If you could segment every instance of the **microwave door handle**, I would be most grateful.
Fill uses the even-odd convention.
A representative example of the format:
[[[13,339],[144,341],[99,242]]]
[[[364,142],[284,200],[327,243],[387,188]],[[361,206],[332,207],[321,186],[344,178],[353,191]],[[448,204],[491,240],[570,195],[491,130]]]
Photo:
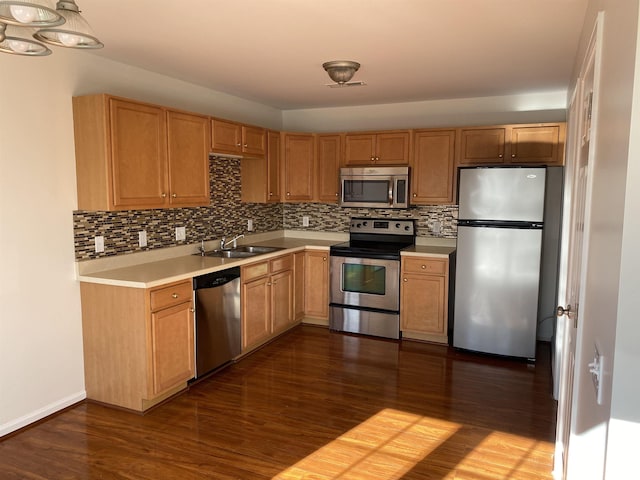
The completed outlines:
[[[388,197],[388,201],[390,206],[394,205],[393,204],[393,191],[394,179],[390,179],[392,180],[389,182]]]

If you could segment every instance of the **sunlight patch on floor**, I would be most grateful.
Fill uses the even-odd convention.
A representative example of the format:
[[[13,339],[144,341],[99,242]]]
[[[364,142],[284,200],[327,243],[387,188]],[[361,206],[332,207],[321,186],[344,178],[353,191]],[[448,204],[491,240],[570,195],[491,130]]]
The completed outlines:
[[[553,444],[517,435],[468,426],[390,409],[385,409],[274,477],[275,480],[372,480],[376,479],[399,480],[414,469],[417,475],[426,474],[439,478],[451,480],[473,479],[478,480],[511,479],[537,479],[552,478],[550,469]]]
[[[319,480],[340,479],[399,479],[460,428],[459,424],[429,418],[391,409],[385,409],[273,478],[278,480],[309,479]]]

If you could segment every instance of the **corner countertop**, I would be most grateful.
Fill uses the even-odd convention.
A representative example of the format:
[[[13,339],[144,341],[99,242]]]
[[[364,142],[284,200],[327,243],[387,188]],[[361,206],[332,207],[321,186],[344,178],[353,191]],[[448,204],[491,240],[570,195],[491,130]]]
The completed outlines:
[[[285,254],[305,250],[315,250],[328,251],[331,245],[345,241],[348,237],[343,234],[323,235],[319,234],[305,237],[295,237],[288,231],[257,235],[246,238],[243,244],[277,247],[281,250],[245,258],[229,258],[207,257],[191,254],[197,250],[198,244],[188,245],[171,249],[161,249],[165,252],[146,252],[89,261],[77,262],[77,279],[82,282],[137,288],[150,288],[191,278],[197,276],[251,263],[262,261]],[[456,248],[440,245],[417,245],[406,250],[403,254],[441,256],[447,256]],[[204,245],[207,250],[214,250],[213,243]]]

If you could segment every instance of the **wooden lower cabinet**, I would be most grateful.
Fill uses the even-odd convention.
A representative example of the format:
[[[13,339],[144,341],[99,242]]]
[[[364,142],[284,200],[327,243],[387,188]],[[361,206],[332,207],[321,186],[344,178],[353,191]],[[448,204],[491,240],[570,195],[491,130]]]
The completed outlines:
[[[449,262],[447,258],[433,258],[422,256],[402,256],[401,263],[401,297],[400,316],[402,337],[442,343],[447,343],[448,313],[448,280]]]
[[[123,287],[81,282],[81,290],[86,393],[88,399],[136,411],[143,411],[185,388],[188,382],[194,375],[194,324],[191,280],[187,280],[150,289]]]
[[[328,325],[329,311],[329,252],[325,251],[305,251],[305,279],[304,308],[305,318],[311,318],[321,320]]]
[[[254,349],[280,333],[293,326],[296,322],[293,311],[294,285],[293,254],[283,256],[242,266],[241,270],[242,352],[245,353]]]

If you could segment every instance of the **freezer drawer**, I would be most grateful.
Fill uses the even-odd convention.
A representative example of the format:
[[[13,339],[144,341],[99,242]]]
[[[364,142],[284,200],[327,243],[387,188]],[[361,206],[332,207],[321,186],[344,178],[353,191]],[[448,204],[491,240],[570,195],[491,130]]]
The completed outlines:
[[[474,227],[460,226],[458,230],[453,343],[455,347],[481,352],[534,359],[535,355],[542,229],[532,229]]]

